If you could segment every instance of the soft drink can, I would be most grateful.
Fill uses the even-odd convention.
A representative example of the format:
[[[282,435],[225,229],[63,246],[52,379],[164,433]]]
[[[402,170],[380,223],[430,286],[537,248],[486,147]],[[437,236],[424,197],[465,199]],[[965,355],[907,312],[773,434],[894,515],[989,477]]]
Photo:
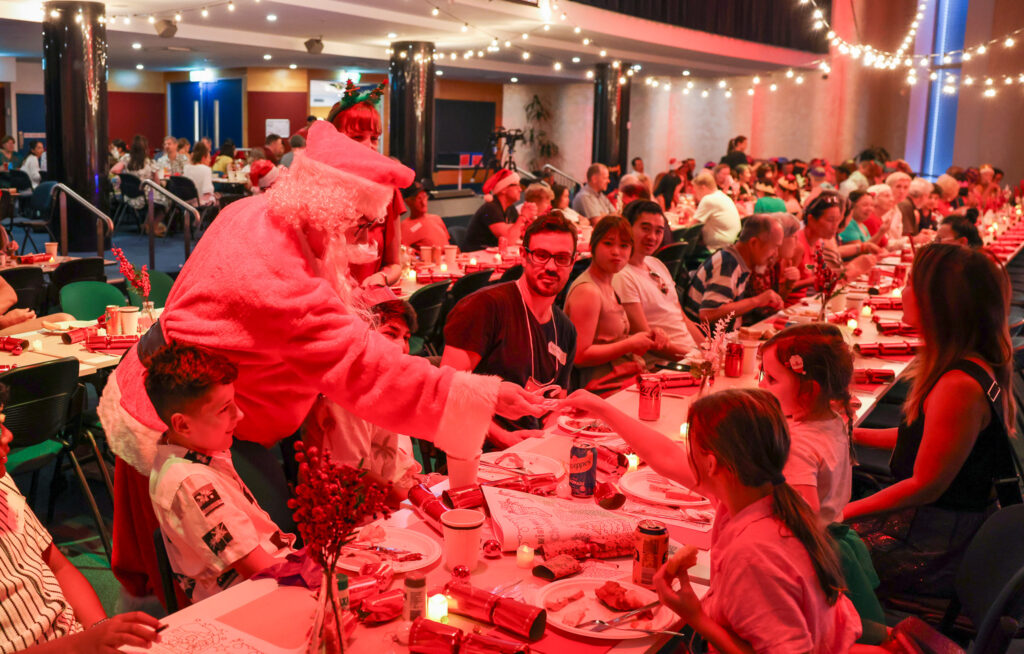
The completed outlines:
[[[638,418],[645,421],[656,421],[660,419],[661,400],[662,390],[662,379],[658,375],[650,374],[640,374],[637,379],[637,385],[639,393]]]
[[[633,570],[632,579],[635,584],[649,588],[653,587],[653,576],[667,560],[668,553],[669,539],[666,525],[660,521],[644,519],[638,523],[635,533],[635,540]]]
[[[577,438],[574,441],[570,451],[569,466],[569,482],[572,496],[588,498],[594,495],[596,485],[597,467],[597,450],[593,444],[585,440]]]
[[[907,273],[908,268],[907,265],[901,263],[896,265],[894,268],[894,286],[901,287],[906,283]]]
[[[743,362],[744,348],[741,342],[728,342],[726,346],[724,369],[726,377],[740,377],[743,369]]]
[[[105,307],[105,328],[108,336],[117,335],[121,334],[119,315],[119,307],[115,305],[109,305]]]
[[[870,270],[869,274],[869,278],[868,282],[870,287],[876,287],[880,284],[881,280],[881,269],[875,267]]]

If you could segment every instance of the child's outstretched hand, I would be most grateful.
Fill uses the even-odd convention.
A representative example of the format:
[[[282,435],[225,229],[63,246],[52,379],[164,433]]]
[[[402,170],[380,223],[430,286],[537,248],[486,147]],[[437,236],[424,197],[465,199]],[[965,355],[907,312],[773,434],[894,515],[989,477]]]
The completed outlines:
[[[604,404],[604,400],[590,392],[582,389],[574,392],[570,395],[559,402],[556,411],[559,413],[567,413],[573,410],[581,410],[588,413],[599,413]]]

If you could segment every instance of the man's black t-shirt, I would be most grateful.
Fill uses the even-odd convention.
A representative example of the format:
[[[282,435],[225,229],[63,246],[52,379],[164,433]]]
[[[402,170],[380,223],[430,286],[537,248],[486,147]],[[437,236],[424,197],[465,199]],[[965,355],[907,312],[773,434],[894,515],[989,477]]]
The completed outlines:
[[[660,180],[657,187],[654,191],[654,196],[660,196],[666,209],[670,208],[675,194],[676,188],[682,183],[680,177],[673,171],[669,171]]]
[[[512,206],[503,212],[501,204],[496,200],[482,204],[470,220],[462,249],[467,252],[480,250],[498,245],[498,239],[490,229],[491,225],[502,222],[510,224],[515,223],[518,218],[518,211]]]
[[[509,282],[487,287],[468,296],[459,302],[448,316],[444,332],[446,345],[478,354],[482,357],[473,372],[478,374],[495,375],[525,387],[530,377],[541,386],[555,384],[568,391],[576,346],[576,332],[572,323],[558,307],[552,307],[553,319],[542,325],[527,308],[516,282]],[[538,429],[541,421],[527,416],[511,426],[503,420],[498,421],[507,428],[518,429]]]

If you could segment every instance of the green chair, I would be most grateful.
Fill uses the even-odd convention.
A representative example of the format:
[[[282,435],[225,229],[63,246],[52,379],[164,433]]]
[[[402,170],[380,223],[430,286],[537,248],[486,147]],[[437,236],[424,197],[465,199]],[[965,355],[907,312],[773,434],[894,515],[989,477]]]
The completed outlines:
[[[47,510],[47,523],[53,520],[56,496],[63,481],[63,462],[69,459],[80,486],[80,490],[87,500],[100,540],[109,560],[111,550],[110,532],[99,509],[81,465],[84,461],[77,452],[79,445],[89,444],[109,490],[112,488],[109,475],[92,434],[83,434],[82,425],[85,391],[78,381],[79,363],[73,356],[17,368],[0,375],[0,382],[9,388],[9,397],[4,407],[5,425],[13,435],[6,465],[7,471],[13,475],[31,474],[28,498],[30,503],[36,500],[40,470],[48,464],[55,463]]]
[[[107,283],[94,281],[81,281],[68,284],[61,288],[59,295],[60,299],[61,310],[72,315],[76,320],[94,320],[104,314],[106,306],[110,305],[123,306],[127,305],[125,297],[119,290]]]
[[[155,271],[149,271],[150,285],[150,291],[149,300],[154,303],[154,308],[160,308],[164,307],[172,285],[174,280],[164,272]],[[134,292],[134,288],[129,285],[128,294],[128,300],[130,304],[141,308],[142,298]]]

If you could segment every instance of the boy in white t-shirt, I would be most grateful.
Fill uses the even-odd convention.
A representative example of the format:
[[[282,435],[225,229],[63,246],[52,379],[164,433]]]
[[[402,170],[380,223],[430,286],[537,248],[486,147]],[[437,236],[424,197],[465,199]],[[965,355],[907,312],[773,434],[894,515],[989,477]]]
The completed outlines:
[[[632,223],[634,245],[630,261],[624,269],[615,275],[612,284],[630,320],[630,331],[634,333],[655,329],[662,331],[668,338],[670,346],[667,351],[657,353],[672,359],[680,359],[696,347],[696,343],[704,339],[698,327],[686,317],[681,306],[672,275],[661,261],[651,255],[662,245],[665,221],[660,206],[655,202],[639,200],[631,203],[624,210],[625,217]]]
[[[0,383],[0,599],[0,652],[26,652],[31,654],[117,652],[121,646],[130,645],[144,648],[159,640],[157,619],[142,613],[129,613],[108,618],[97,595],[86,579],[58,549],[48,531],[43,527],[6,469],[13,434],[4,425],[3,409],[8,397],[8,388]]]
[[[222,356],[185,343],[172,343],[160,348],[144,362],[147,369],[145,387],[153,406],[168,428],[159,442],[150,480],[150,496],[176,579],[188,598],[197,602],[250,577],[291,553],[295,536],[282,533],[268,515],[261,509],[234,469],[229,451],[235,427],[242,416],[234,400],[235,365]]]

